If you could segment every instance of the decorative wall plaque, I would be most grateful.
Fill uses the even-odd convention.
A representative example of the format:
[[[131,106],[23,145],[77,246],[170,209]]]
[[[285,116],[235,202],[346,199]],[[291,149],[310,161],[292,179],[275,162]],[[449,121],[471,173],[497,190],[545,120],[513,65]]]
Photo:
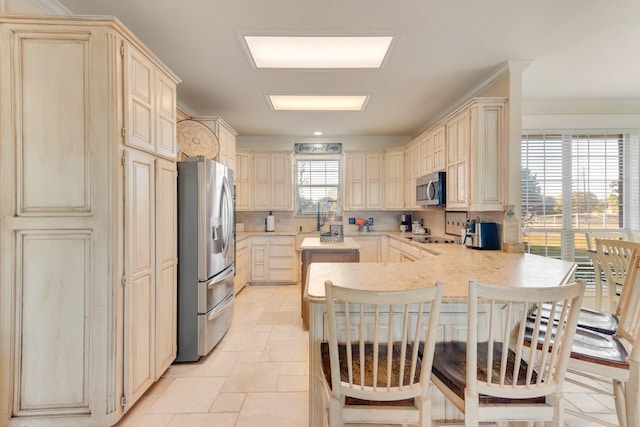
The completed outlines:
[[[195,157],[202,156],[206,158],[213,159],[216,157],[219,151],[219,142],[212,130],[202,123],[194,120],[182,120],[177,123],[177,138],[179,147],[179,151],[188,157]]]
[[[342,154],[342,143],[294,143],[294,150],[295,154]]]

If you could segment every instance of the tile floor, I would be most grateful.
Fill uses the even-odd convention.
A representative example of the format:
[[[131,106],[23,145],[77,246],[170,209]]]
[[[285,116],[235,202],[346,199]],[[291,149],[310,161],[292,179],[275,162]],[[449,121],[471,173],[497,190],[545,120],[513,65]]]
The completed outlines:
[[[282,286],[247,286],[237,295],[233,325],[221,342],[209,355],[194,363],[172,365],[164,375],[139,401],[116,426],[121,427],[225,427],[229,426],[246,427],[302,427],[308,425],[308,333],[302,330],[300,315],[300,285]],[[613,407],[613,398],[588,391],[571,384],[566,384],[566,393],[569,407],[592,415],[616,425],[617,421]],[[587,427],[599,425],[567,415],[566,425],[570,427]]]

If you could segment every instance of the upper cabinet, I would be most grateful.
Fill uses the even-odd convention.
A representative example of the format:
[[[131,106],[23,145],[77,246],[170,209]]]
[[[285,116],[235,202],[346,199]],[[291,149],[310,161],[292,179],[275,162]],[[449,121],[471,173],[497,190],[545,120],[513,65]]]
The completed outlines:
[[[155,66],[150,58],[130,43],[124,41],[121,48],[124,60],[124,117],[123,134],[127,145],[174,160],[177,156],[176,129],[176,82]]]
[[[404,164],[405,186],[404,190],[405,198],[405,209],[417,210],[422,208],[416,202],[416,180],[420,175],[420,170],[419,165],[421,158],[421,143],[422,139],[418,137],[405,146],[405,160]]]
[[[503,211],[505,202],[507,173],[506,161],[507,151],[505,112],[506,102],[505,98],[475,98],[446,121],[447,177],[447,208],[477,211]]]
[[[405,160],[404,151],[404,147],[394,149],[385,151],[384,157],[385,173],[385,194],[384,205],[385,209],[404,209],[404,164]]]
[[[252,209],[259,211],[289,211],[293,210],[293,185],[292,152],[254,152],[252,156],[252,164],[251,168],[252,174],[252,187],[250,190],[253,202]]]
[[[237,134],[221,117],[215,116],[199,116],[197,117],[192,117],[192,119],[205,125],[214,132],[219,144],[219,150],[217,155],[213,160],[218,162],[227,166],[235,172],[236,168],[236,138]]]
[[[252,159],[251,152],[238,149],[236,153],[235,188],[236,188],[236,210],[243,211],[251,210],[252,206],[252,192],[251,194],[252,186]]]
[[[384,207],[383,181],[384,153],[380,152],[345,152],[345,167],[344,174],[345,178],[344,189],[345,200],[344,207],[347,210],[367,210],[371,209],[382,210]]]

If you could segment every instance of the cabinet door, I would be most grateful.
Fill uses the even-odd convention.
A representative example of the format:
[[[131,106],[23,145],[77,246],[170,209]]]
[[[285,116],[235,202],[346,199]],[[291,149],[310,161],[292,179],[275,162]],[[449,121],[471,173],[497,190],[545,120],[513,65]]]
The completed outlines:
[[[125,150],[125,221],[124,228],[125,274],[126,280],[124,290],[124,390],[127,407],[132,406],[155,380],[155,293],[155,159],[153,155],[135,150]]]
[[[292,193],[293,193],[292,182],[292,157],[291,153],[271,153],[270,158],[270,178],[271,182],[270,189],[270,196],[271,202],[268,210],[293,210]]]
[[[124,78],[125,110],[124,119],[125,144],[150,152],[155,152],[155,146],[153,137],[154,95],[154,65],[142,54],[130,45],[125,44],[124,67]]]
[[[366,156],[362,153],[349,153],[345,155],[345,191],[346,195],[345,206],[346,210],[366,209]]]
[[[158,71],[155,87],[156,101],[156,151],[159,155],[167,157],[171,159],[176,159],[178,151],[176,133],[176,84]]]
[[[237,151],[236,156],[235,187],[236,185],[236,210],[245,211],[251,209],[251,154],[243,151]]]
[[[416,177],[417,179],[416,160],[418,157],[419,149],[418,151],[419,142],[415,139],[406,147],[405,154],[405,209],[420,209],[420,206],[416,202]]]
[[[447,122],[447,181],[446,185],[447,193],[447,208],[468,208],[468,153],[470,141],[470,110],[465,109]]]
[[[269,154],[259,153],[254,153],[253,158],[253,210],[270,210],[270,205],[269,195],[270,193],[270,158]]]
[[[433,133],[430,131],[421,136],[420,139],[421,163],[420,164],[419,175],[424,175],[430,173],[434,170],[433,161]]]
[[[155,376],[156,380],[161,376],[176,358],[177,343],[177,205],[176,162],[158,159],[156,167],[156,262],[157,268],[156,279],[156,305],[155,309],[156,323],[155,333],[156,339],[156,355]]]
[[[500,101],[478,102],[472,109],[471,126],[471,139],[473,143],[470,150],[471,159],[469,168],[470,174],[474,179],[470,181],[470,195],[471,209],[479,211],[502,211],[505,205],[507,176],[506,159],[507,150],[505,140],[504,127],[504,102]]]
[[[359,262],[382,262],[381,245],[381,236],[354,236],[353,239],[360,245],[359,254]]]
[[[385,152],[385,209],[404,209],[404,150],[402,149]]]
[[[268,245],[255,245],[252,241],[251,250],[251,281],[261,282],[269,280],[268,252],[269,248]]]
[[[383,209],[384,205],[383,198],[384,183],[383,160],[383,153],[372,153],[366,155],[366,209]]]
[[[441,125],[434,129],[432,138],[433,140],[433,153],[432,157],[433,167],[431,172],[441,171],[446,169],[446,125]]]

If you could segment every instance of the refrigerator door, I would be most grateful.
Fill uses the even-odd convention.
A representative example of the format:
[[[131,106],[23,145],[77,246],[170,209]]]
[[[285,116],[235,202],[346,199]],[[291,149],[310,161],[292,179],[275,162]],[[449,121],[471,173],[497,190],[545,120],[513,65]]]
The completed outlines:
[[[205,160],[199,173],[200,187],[201,191],[200,198],[201,209],[200,228],[199,237],[202,250],[200,253],[201,259],[199,276],[201,280],[205,281],[224,270],[234,262],[235,254],[234,215],[233,180],[232,172],[225,166],[209,160]]]

